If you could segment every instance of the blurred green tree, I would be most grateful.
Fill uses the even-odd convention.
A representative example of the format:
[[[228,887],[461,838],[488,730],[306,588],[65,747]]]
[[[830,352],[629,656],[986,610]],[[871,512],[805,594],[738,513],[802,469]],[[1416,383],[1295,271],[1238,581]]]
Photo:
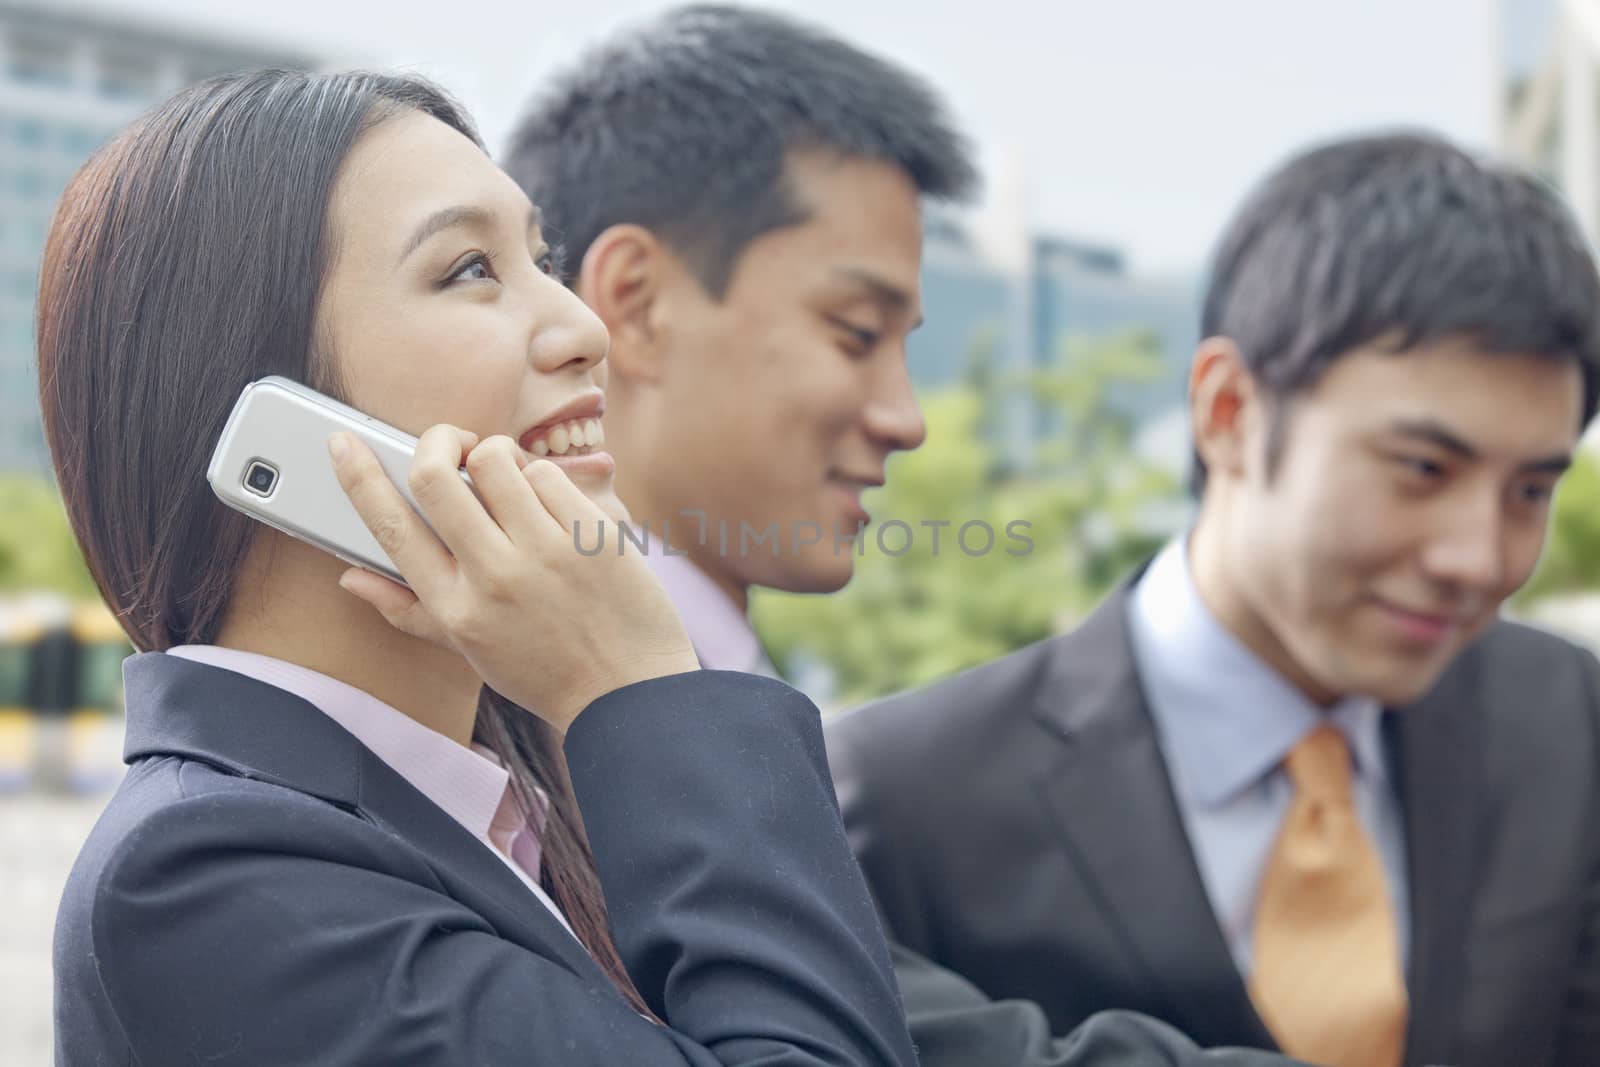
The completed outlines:
[[[1545,552],[1538,570],[1516,597],[1516,604],[1524,606],[1547,596],[1600,589],[1600,461],[1590,449],[1579,451],[1572,467],[1563,478],[1556,494]]]
[[[0,475],[0,593],[28,591],[54,591],[73,598],[98,598],[98,594],[71,531],[58,493],[48,481],[18,474]]]
[[[1172,475],[1138,458],[1133,451],[1134,418],[1113,396],[1161,373],[1160,345],[1152,334],[1141,331],[1065,346],[1057,366],[1019,381],[1001,381],[990,351],[974,351],[964,384],[922,398],[929,431],[924,447],[894,460],[888,483],[868,503],[875,517],[851,584],[835,595],[797,595],[761,590],[753,598],[753,618],[769,650],[787,673],[804,664],[819,664],[831,675],[838,701],[854,702],[936,680],[1048,636],[1072,624],[1172,532],[1174,506],[1181,506],[1180,486]],[[997,445],[997,419],[1018,394],[1036,406],[1042,417],[1037,458],[1030,470],[1016,470]],[[879,550],[878,530],[891,552],[906,542],[905,532],[884,527],[893,519],[907,524],[913,535],[911,548],[898,557]],[[995,534],[987,552],[985,526]]]

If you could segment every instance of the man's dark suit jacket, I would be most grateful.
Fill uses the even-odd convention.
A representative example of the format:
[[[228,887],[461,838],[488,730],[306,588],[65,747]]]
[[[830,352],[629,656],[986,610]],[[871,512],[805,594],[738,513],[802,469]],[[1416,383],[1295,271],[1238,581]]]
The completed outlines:
[[[1076,631],[932,686],[845,715],[829,727],[828,742],[847,827],[894,940],[971,980],[986,996],[1036,1002],[1059,1035],[1102,1009],[1130,1009],[1166,1021],[1201,1045],[1276,1046],[1253,1008],[1202,884],[1135,670],[1123,588]],[[1423,701],[1385,715],[1385,738],[1404,810],[1412,923],[1408,980],[1412,1004],[1406,1063],[1491,1067],[1593,1067],[1600,1064],[1600,666],[1592,655],[1547,634],[1500,622],[1461,656]],[[907,1009],[915,1019],[920,1006],[908,985]]]
[[[959,976],[896,944],[891,950],[922,1067],[1308,1067],[1297,1061],[1272,1052],[1235,1048],[1201,1049],[1176,1029],[1150,1017],[1123,1011],[1101,1011],[1064,1036],[1055,1036],[1041,1008],[1025,1000],[993,1000]]]
[[[573,726],[564,744],[623,960],[663,1027],[635,1013],[580,945],[500,859],[324,714],[287,692],[233,672],[153,653],[126,665],[129,773],[84,846],[61,901],[54,946],[58,1064],[407,1064],[651,1067],[655,1065],[914,1065],[881,927],[839,821],[815,707],[779,682],[723,672],[698,672],[630,686],[596,701]]]

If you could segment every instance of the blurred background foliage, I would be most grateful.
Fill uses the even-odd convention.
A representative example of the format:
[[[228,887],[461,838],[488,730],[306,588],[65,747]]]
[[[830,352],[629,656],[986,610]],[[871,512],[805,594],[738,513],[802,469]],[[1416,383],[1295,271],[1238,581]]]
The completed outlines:
[[[1563,478],[1555,498],[1553,514],[1545,552],[1538,571],[1515,599],[1516,607],[1529,608],[1550,597],[1578,595],[1600,589],[1600,461],[1592,449],[1586,448],[1579,452],[1572,467]]]
[[[74,598],[98,598],[97,591],[72,535],[59,495],[52,484],[40,478],[22,474],[0,474],[0,594],[46,590]]]

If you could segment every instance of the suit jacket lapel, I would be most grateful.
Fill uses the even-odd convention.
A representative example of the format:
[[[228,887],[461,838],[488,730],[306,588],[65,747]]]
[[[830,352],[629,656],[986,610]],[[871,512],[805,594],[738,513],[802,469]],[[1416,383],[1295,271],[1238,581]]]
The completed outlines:
[[[1469,650],[1422,701],[1385,717],[1405,823],[1410,903],[1410,953],[1408,981],[1411,1009],[1407,1062],[1454,1062],[1462,1052],[1454,1045],[1465,975],[1463,948],[1467,941],[1474,888],[1478,883],[1481,852],[1477,845],[1483,774],[1484,709],[1478,695],[1476,659]]]
[[[1127,589],[1115,592],[1078,631],[1060,640],[1036,694],[1034,716],[1062,745],[1040,784],[1056,828],[1083,879],[1097,890],[1098,901],[1151,985],[1164,991],[1169,1005],[1167,1017],[1201,1045],[1237,1042],[1246,1034],[1260,1047],[1275,1048],[1273,1039],[1255,1011],[1214,914],[1187,836],[1136,674],[1131,643],[1126,633]]]
[[[505,862],[363,746],[361,811],[376,823],[423,851],[448,894],[488,920],[502,936],[544,956],[555,956],[571,970],[606,989],[613,985],[581,944],[528,889]]]
[[[556,958],[576,973],[608,989],[613,986],[587,952],[496,855],[329,717],[297,696],[247,676],[173,656],[153,653],[134,656],[125,665],[128,716],[124,759],[168,754],[203,761],[247,778],[269,781],[325,800],[363,816],[421,851],[448,894],[485,918],[501,936],[543,956]]]

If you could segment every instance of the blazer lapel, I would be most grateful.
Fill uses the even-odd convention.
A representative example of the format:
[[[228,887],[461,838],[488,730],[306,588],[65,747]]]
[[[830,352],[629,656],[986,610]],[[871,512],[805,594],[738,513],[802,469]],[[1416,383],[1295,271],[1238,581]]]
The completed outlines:
[[[1410,953],[1408,981],[1411,1002],[1407,1062],[1454,1062],[1462,1052],[1454,1045],[1465,975],[1463,948],[1467,941],[1474,886],[1478,884],[1481,851],[1477,846],[1482,787],[1484,719],[1477,683],[1477,661],[1470,651],[1462,656],[1427,696],[1414,705],[1386,716],[1386,737],[1390,743],[1405,823],[1410,909]]]
[[[175,755],[208,763],[243,777],[272,782],[319,798],[361,815],[421,851],[448,894],[487,920],[501,936],[545,957],[554,957],[576,973],[606,989],[615,988],[587,952],[497,856],[329,717],[295,695],[244,675],[158,652],[132,656],[124,665],[128,712],[124,754],[128,763],[145,756]]]
[[[1238,1044],[1243,1034],[1261,1048],[1277,1047],[1254,1009],[1209,902],[1137,678],[1126,626],[1128,588],[1123,586],[1078,630],[1059,642],[1036,695],[1034,717],[1062,744],[1040,785],[1055,826],[1083,879],[1097,890],[1098,901],[1150,984],[1163,992],[1168,1004],[1167,1017],[1200,1044]]]
[[[554,956],[574,972],[607,989],[614,987],[585,949],[500,858],[363,746],[361,809],[372,821],[422,850],[448,894],[486,919],[504,938],[547,957]]]

